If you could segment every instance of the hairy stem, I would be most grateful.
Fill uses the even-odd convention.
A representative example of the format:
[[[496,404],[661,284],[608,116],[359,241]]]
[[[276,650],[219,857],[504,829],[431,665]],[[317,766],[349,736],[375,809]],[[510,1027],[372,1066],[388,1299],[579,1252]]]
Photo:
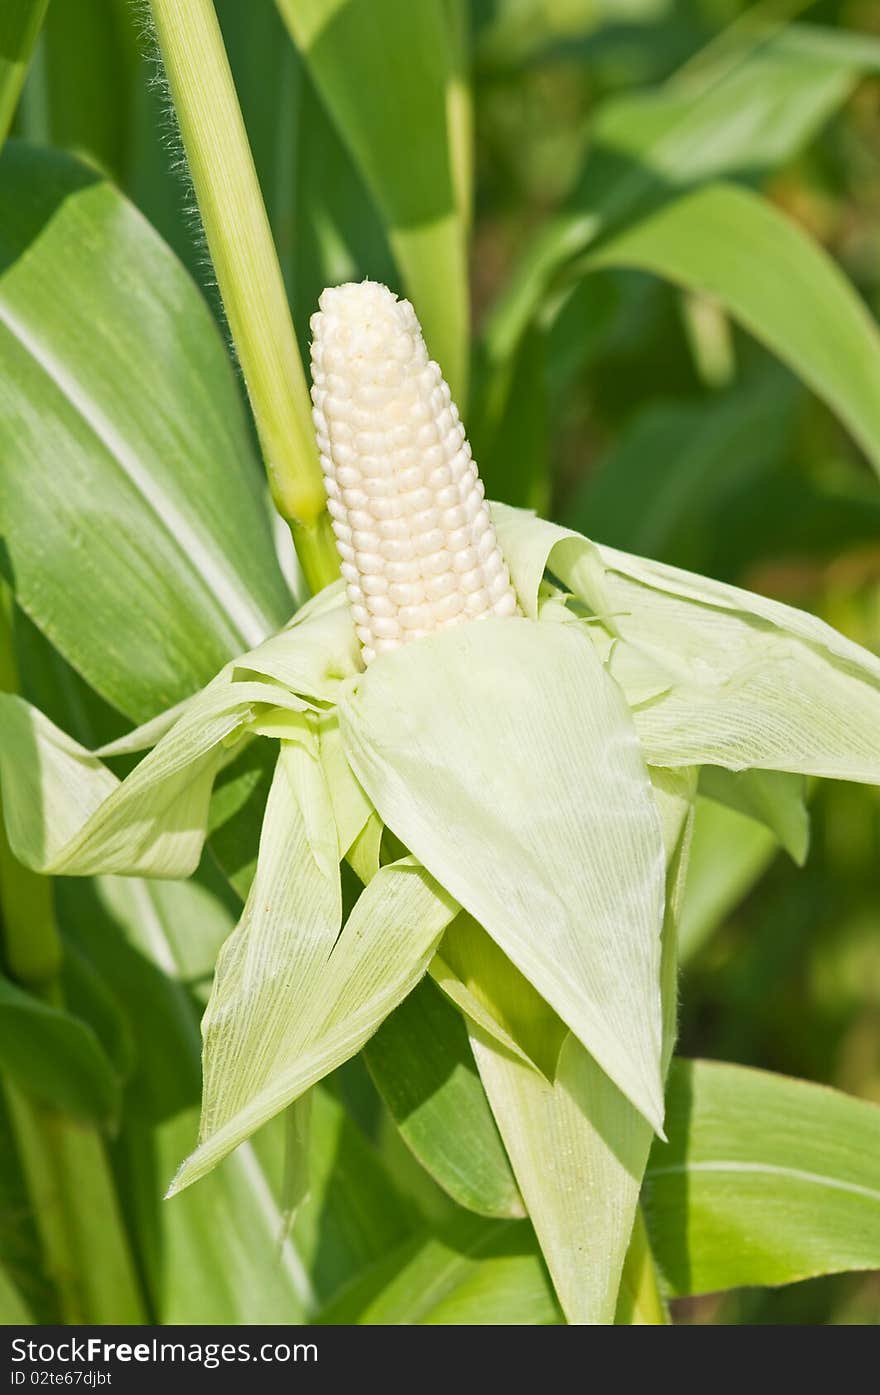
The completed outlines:
[[[247,388],[276,507],[290,525],[303,572],[314,591],[337,575],[338,566],[324,517],[325,497],[312,424],[309,392],[289,310],[283,280],[217,18],[211,0],[150,0],[150,6],[191,177],[224,307]]]

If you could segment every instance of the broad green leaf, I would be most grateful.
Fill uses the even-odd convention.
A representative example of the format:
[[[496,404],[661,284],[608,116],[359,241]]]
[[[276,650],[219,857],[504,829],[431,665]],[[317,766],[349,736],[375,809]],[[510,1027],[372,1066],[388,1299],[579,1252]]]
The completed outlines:
[[[212,970],[219,943],[234,924],[234,918],[202,882],[159,882],[134,878],[103,877],[92,879],[62,879],[58,884],[59,915],[66,937],[109,987],[123,1011],[135,1055],[124,1103],[123,1125],[157,1125],[197,1106],[201,1087],[197,1006],[192,988]]]
[[[718,183],[668,202],[633,225],[604,239],[588,258],[586,267],[634,266],[711,295],[798,374],[836,412],[880,472],[880,331],[855,291],[830,257],[772,205],[747,190]]]
[[[778,851],[778,841],[767,827],[730,807],[699,797],[696,802],[693,836],[679,928],[679,953],[683,962],[691,958],[739,904],[767,869]]]
[[[468,1209],[489,1216],[522,1216],[522,1203],[474,1065],[466,1030],[458,1014],[428,979],[418,986],[385,1022],[364,1049],[366,1064],[403,1138],[424,1167],[454,1200]]]
[[[20,606],[99,693],[134,719],[142,719],[188,695],[232,656],[257,642],[284,620],[291,606],[277,566],[235,380],[220,336],[203,301],[181,266],[133,207],[93,170],[59,154],[11,144],[0,159],[0,512],[9,572]]]
[[[509,504],[546,511],[550,493],[548,434],[550,411],[546,335],[543,328],[533,326],[523,337],[510,368],[510,376],[503,388],[507,406],[498,422],[492,417],[498,410],[497,402],[481,403],[486,420],[477,419],[471,429],[471,437],[483,481],[489,494],[503,498]],[[495,395],[502,390],[496,386]]]
[[[465,241],[449,147],[447,100],[453,78],[452,41],[442,0],[424,0],[405,7],[392,0],[276,0],[342,141],[347,145],[386,223],[390,244],[422,324],[430,352],[438,359],[456,397],[463,397],[467,366],[468,309]]]
[[[485,929],[655,1126],[661,1122],[659,956],[663,893],[663,856],[657,813],[626,709],[578,627],[506,619],[459,627],[395,651],[371,667],[339,710],[349,763],[384,821]]]
[[[790,26],[733,48],[691,75],[684,74],[658,90],[610,97],[596,115],[588,158],[577,185],[565,208],[548,222],[525,253],[487,327],[488,347],[494,360],[507,358],[535,311],[553,277],[603,233],[625,221],[635,224],[646,208],[722,174],[759,174],[791,159],[849,94],[861,73],[878,69],[880,49],[875,38]]]
[[[117,1120],[120,1104],[120,1080],[91,1026],[64,1010],[51,1006],[7,980],[0,978],[0,1068],[28,1097],[103,1127]]]
[[[33,49],[46,13],[49,0],[5,0],[0,20],[0,144],[4,140],[9,129],[31,57]]]
[[[657,1260],[671,1293],[683,1295],[746,1285],[777,1285],[832,1272],[880,1268],[880,1107],[816,1085],[760,1071],[706,1061],[680,1062],[672,1068],[668,1097],[669,1144],[654,1148],[646,1177],[646,1210]]]
[[[331,1325],[415,1325],[545,1325],[559,1322],[559,1313],[529,1226],[523,1221],[494,1221],[462,1215],[446,1230],[413,1240],[389,1256],[320,1315],[318,1322]]]
[[[423,975],[441,934],[456,908],[451,898],[411,857],[382,868],[362,893],[337,939],[330,923],[325,874],[320,872],[309,847],[303,847],[302,821],[281,758],[264,824],[257,873],[239,929],[223,950],[203,1027],[206,1044],[202,1134],[198,1149],[182,1164],[171,1189],[174,1193],[199,1178],[266,1121],[355,1053]],[[291,976],[287,997],[278,994],[279,965]],[[247,1055],[241,1048],[253,1041],[256,1049]]]

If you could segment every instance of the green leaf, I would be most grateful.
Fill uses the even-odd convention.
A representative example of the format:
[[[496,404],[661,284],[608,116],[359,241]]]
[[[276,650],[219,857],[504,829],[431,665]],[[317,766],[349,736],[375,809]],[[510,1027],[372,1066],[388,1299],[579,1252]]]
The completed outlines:
[[[458,1013],[428,980],[421,983],[385,1022],[364,1049],[366,1064],[405,1142],[425,1168],[454,1200],[468,1209],[489,1216],[522,1216],[522,1205],[513,1176],[475,1068],[465,1028]]]
[[[0,145],[5,138],[11,124],[35,43],[47,10],[48,0],[5,0],[3,11],[0,15]]]
[[[83,1021],[34,997],[6,979],[0,978],[0,1066],[24,1093],[35,1100],[102,1126],[117,1122],[120,1104],[120,1081],[92,1028]]]
[[[131,1034],[122,1007],[109,985],[91,962],[79,951],[74,942],[66,935],[61,975],[61,990],[64,1003],[69,1013],[90,1027],[120,1081],[128,1081],[134,1064],[134,1054]],[[48,878],[45,883],[51,892],[53,884]]]
[[[533,326],[524,336],[510,365],[509,380],[501,386],[493,385],[494,397],[503,396],[505,409],[499,422],[493,418],[500,404],[495,399],[481,405],[487,420],[476,419],[471,428],[471,438],[483,481],[488,493],[513,505],[535,508],[539,513],[546,510],[551,488],[548,440],[550,412],[546,335],[544,329]]]
[[[8,553],[6,564],[20,605],[97,692],[135,719],[145,718],[194,691],[232,655],[257,642],[284,620],[291,606],[276,561],[234,376],[208,308],[175,258],[132,206],[93,170],[55,153],[10,144],[0,160],[0,417],[0,519]]]
[[[232,927],[235,917],[225,913],[208,890],[197,882],[156,882],[133,878],[102,877],[93,879],[62,879],[57,885],[59,912],[66,937],[106,983],[123,1010],[134,1053],[134,1065],[127,1083],[124,1123],[155,1125],[193,1108],[199,1101],[201,1084],[197,1011],[183,966],[191,967],[197,955],[210,973],[220,937]]]
[[[276,0],[342,141],[347,145],[387,225],[390,244],[423,327],[431,354],[438,359],[456,397],[462,398],[467,366],[468,305],[465,243],[449,148],[447,101],[453,74],[452,40],[442,0],[424,0],[404,7],[394,0]]]
[[[862,301],[829,256],[771,204],[744,189],[717,184],[666,203],[621,232],[605,238],[584,264],[588,267],[637,267],[714,296],[727,310],[786,363],[836,412],[880,473],[880,333]]]
[[[275,744],[265,740],[243,742],[242,750],[223,769],[216,780],[211,799],[208,825],[210,849],[223,873],[242,901],[246,899],[255,875],[262,821],[277,759]]]
[[[341,729],[352,768],[386,824],[480,923],[656,1127],[661,1122],[659,944],[663,897],[663,856],[657,813],[628,713],[578,627],[505,619],[452,629],[391,653],[372,666],[340,708]]]
[[[814,1084],[730,1065],[702,1061],[680,1062],[672,1069],[668,1097],[669,1144],[654,1147],[646,1176],[646,1211],[657,1261],[672,1294],[685,1295],[745,1285],[777,1285],[832,1272],[880,1268],[880,1108]]]
[[[759,174],[789,160],[848,96],[860,74],[880,66],[880,49],[874,37],[791,26],[729,48],[658,90],[625,94],[608,99],[596,116],[587,162],[567,206],[547,223],[528,248],[491,317],[486,336],[493,360],[508,357],[544,296],[552,278],[603,233],[625,221],[633,223],[653,204],[723,174]]]
[[[388,1257],[319,1316],[319,1323],[331,1325],[400,1325],[404,1324],[481,1325],[540,1325],[559,1322],[559,1312],[527,1223],[462,1216],[442,1232],[415,1239]]]
[[[51,1322],[59,1316],[56,1296],[45,1270],[44,1259],[34,1206],[34,1199],[30,1196],[21,1153],[14,1129],[14,1112],[25,1102],[8,1083],[0,1090],[0,1203],[5,1220],[3,1231],[3,1269],[8,1283],[16,1292],[3,1295],[3,1310],[11,1313],[7,1321],[14,1321],[12,1304],[24,1306],[32,1316],[22,1321]]]

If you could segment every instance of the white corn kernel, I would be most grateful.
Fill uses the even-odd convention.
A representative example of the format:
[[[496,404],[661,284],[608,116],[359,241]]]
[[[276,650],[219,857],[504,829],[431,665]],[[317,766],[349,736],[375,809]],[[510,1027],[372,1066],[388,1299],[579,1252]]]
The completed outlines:
[[[458,413],[437,364],[430,360],[412,306],[377,283],[367,281],[325,290],[312,321],[312,393],[316,434],[342,569],[365,664],[401,644],[465,621],[518,613],[517,602]]]

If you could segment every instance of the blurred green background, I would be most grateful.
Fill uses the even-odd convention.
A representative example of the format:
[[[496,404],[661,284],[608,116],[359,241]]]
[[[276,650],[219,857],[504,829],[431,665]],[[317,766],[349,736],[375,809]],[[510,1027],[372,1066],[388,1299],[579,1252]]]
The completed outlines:
[[[473,70],[476,188],[471,260],[472,314],[477,338],[468,422],[491,495],[528,504],[605,542],[707,573],[814,611],[863,644],[880,651],[880,486],[857,447],[824,405],[713,302],[640,272],[608,270],[562,287],[526,334],[507,385],[490,384],[483,336],[530,239],[572,195],[591,154],[597,116],[618,98],[657,89],[682,68],[694,77],[748,45],[761,26],[791,23],[875,37],[830,93],[801,91],[796,138],[775,142],[790,108],[769,119],[766,157],[736,173],[810,233],[838,263],[876,317],[880,314],[880,4],[869,1],[748,7],[733,0],[477,0],[461,8]],[[699,828],[683,929],[681,1053],[755,1065],[829,1084],[880,1103],[880,795],[873,789],[824,784],[814,792],[812,841],[805,868],[799,871],[760,826],[730,815],[714,839],[708,810]],[[334,132],[270,0],[218,0],[219,11],[300,336],[322,285],[366,275],[398,285],[380,221]],[[51,5],[13,134],[77,152],[109,172],[173,246],[218,306],[161,84],[148,57],[138,14],[126,0],[68,0]],[[691,1323],[872,1323],[880,1320],[880,1276],[857,1276],[679,1302],[675,1320]],[[364,1080],[353,1067],[338,1082],[375,1132]],[[730,124],[749,120],[748,93],[730,106]],[[586,178],[615,178],[592,158]]]

